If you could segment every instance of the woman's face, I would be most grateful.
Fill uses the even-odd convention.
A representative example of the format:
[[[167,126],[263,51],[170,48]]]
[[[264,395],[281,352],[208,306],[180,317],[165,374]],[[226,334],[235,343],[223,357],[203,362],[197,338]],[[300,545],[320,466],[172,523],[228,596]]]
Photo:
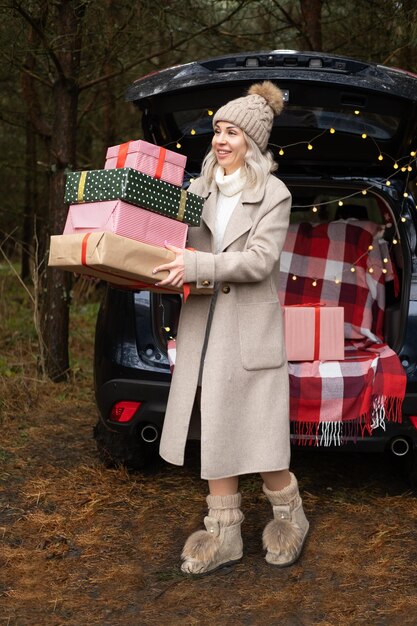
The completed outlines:
[[[220,121],[215,124],[214,135],[212,141],[212,145],[218,164],[224,168],[226,175],[231,174],[244,165],[244,159],[247,149],[247,145],[242,130],[238,127],[229,122],[224,122]]]

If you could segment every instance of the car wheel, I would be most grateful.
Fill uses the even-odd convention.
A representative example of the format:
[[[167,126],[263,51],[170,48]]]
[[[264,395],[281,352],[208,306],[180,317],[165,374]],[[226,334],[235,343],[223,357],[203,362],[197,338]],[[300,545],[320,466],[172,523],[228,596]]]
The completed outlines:
[[[93,430],[99,457],[101,461],[106,467],[111,468],[123,466],[130,471],[139,470],[143,469],[159,458],[158,453],[158,446],[154,444],[147,444],[140,438],[138,433],[130,432],[126,434],[110,430],[99,420]]]

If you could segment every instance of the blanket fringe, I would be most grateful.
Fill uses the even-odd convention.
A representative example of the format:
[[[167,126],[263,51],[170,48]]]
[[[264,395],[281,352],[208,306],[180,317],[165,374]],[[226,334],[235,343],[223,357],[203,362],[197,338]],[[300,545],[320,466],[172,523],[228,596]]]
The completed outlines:
[[[343,420],[327,422],[303,421],[292,421],[293,426],[292,433],[296,444],[300,446],[320,446],[325,447],[336,446],[340,446],[350,441],[356,442],[358,437],[371,436],[373,431],[377,428],[386,429],[386,421],[402,423],[402,398],[375,396],[372,402],[372,409],[370,413],[365,413],[361,415],[355,420],[343,421]]]
[[[343,423],[342,425],[342,421],[332,422],[321,422],[320,427],[321,432],[319,441],[317,445],[327,447],[334,445],[335,446],[340,446],[342,443],[342,436],[341,438]]]
[[[372,401],[371,424],[371,430],[381,427],[385,432],[386,428],[386,421],[401,423],[402,419],[402,398],[394,397],[374,396]]]

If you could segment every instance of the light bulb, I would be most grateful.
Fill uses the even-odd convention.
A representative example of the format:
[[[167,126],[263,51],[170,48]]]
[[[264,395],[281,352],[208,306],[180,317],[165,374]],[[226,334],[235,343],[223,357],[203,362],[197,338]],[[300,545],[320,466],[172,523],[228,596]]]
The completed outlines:
[[[405,167],[401,167],[401,172],[405,172],[406,170],[406,168]]]
[[[279,151],[279,155],[282,156],[284,155],[284,150],[281,148]]]
[[[369,245],[368,248],[369,251],[372,251],[374,249],[373,246],[374,245]]]
[[[387,186],[390,186],[391,185],[391,181],[387,180],[386,183]]]
[[[408,197],[408,193],[406,192],[404,192],[403,195],[403,197],[407,198]]]
[[[350,269],[350,270],[353,274],[356,270],[355,267],[352,266]]]
[[[164,330],[167,332],[169,332],[171,330],[169,326],[167,326],[163,328],[165,329]]]
[[[292,278],[293,281],[297,280],[297,276],[293,275]]]
[[[354,113],[355,115],[359,115],[360,113],[360,111],[359,110],[355,110]]]
[[[309,149],[307,150],[312,150],[313,149],[313,145],[309,143],[307,147]]]
[[[312,282],[312,286],[315,287],[317,286],[317,281],[315,280]]]
[[[316,206],[315,206],[312,208],[312,212],[316,213],[318,210]]]
[[[380,161],[382,161],[384,157],[383,156],[382,154],[379,154],[378,159]]]
[[[367,195],[367,190],[362,190],[362,195]]]
[[[399,166],[398,163],[395,162],[393,166],[395,168],[393,169],[398,169]]]
[[[404,217],[405,216],[401,217],[401,220],[403,223],[406,222],[406,218]]]
[[[335,130],[333,127],[329,129],[329,132],[332,134],[336,133],[335,132]]]
[[[340,282],[341,282],[339,278],[335,278],[335,284],[340,284]]]
[[[368,271],[369,271],[370,274],[374,273],[374,271],[373,267],[370,267]]]
[[[416,152],[415,151],[411,151],[410,154],[410,156],[415,157],[416,156]]]
[[[211,116],[213,115],[213,110],[208,109],[210,110],[208,110],[208,115]]]
[[[368,138],[367,137],[367,134],[366,133],[362,133],[361,137],[364,139]]]
[[[195,135],[196,133],[195,129],[191,129],[190,133],[192,134],[190,135]]]
[[[388,263],[388,258],[385,257],[383,260],[383,263]]]
[[[395,245],[398,244],[398,240],[394,238],[392,242],[394,246]]]
[[[387,273],[387,269],[385,268],[383,268],[382,271],[383,274],[386,274]]]
[[[411,172],[412,171],[412,167],[410,166],[408,166],[407,169],[407,171]]]
[[[339,206],[343,206],[343,201],[341,200],[339,200],[338,203]]]
[[[179,149],[181,148],[181,144],[178,142],[177,141],[176,148]]]

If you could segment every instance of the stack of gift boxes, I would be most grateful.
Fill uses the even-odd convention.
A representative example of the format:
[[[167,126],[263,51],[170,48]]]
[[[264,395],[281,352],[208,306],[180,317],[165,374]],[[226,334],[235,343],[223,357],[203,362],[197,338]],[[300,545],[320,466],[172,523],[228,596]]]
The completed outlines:
[[[118,286],[162,292],[180,292],[180,289],[155,287],[155,284],[167,276],[167,272],[152,273],[154,267],[173,260],[176,256],[165,247],[165,241],[180,248],[185,248],[189,226],[199,226],[204,199],[182,189],[186,157],[139,139],[108,148],[104,170],[70,172],[67,177],[65,199],[70,205],[63,235],[51,236],[49,265],[54,267],[98,278]],[[284,307],[284,326],[288,359],[296,361],[344,359],[343,308],[338,307]],[[168,345],[171,365],[175,362],[175,342]],[[190,292],[202,294],[212,293],[210,289],[196,289],[191,285]]]
[[[187,157],[138,139],[111,148],[107,152],[105,169],[68,173],[64,200],[70,204],[63,235],[51,236],[49,265],[55,267],[95,277],[116,285],[138,289],[143,288],[158,291],[169,291],[153,286],[167,276],[168,272],[151,273],[154,267],[173,260],[176,255],[165,247],[165,242],[183,249],[186,244],[188,227],[199,225],[204,198],[181,189]]]

